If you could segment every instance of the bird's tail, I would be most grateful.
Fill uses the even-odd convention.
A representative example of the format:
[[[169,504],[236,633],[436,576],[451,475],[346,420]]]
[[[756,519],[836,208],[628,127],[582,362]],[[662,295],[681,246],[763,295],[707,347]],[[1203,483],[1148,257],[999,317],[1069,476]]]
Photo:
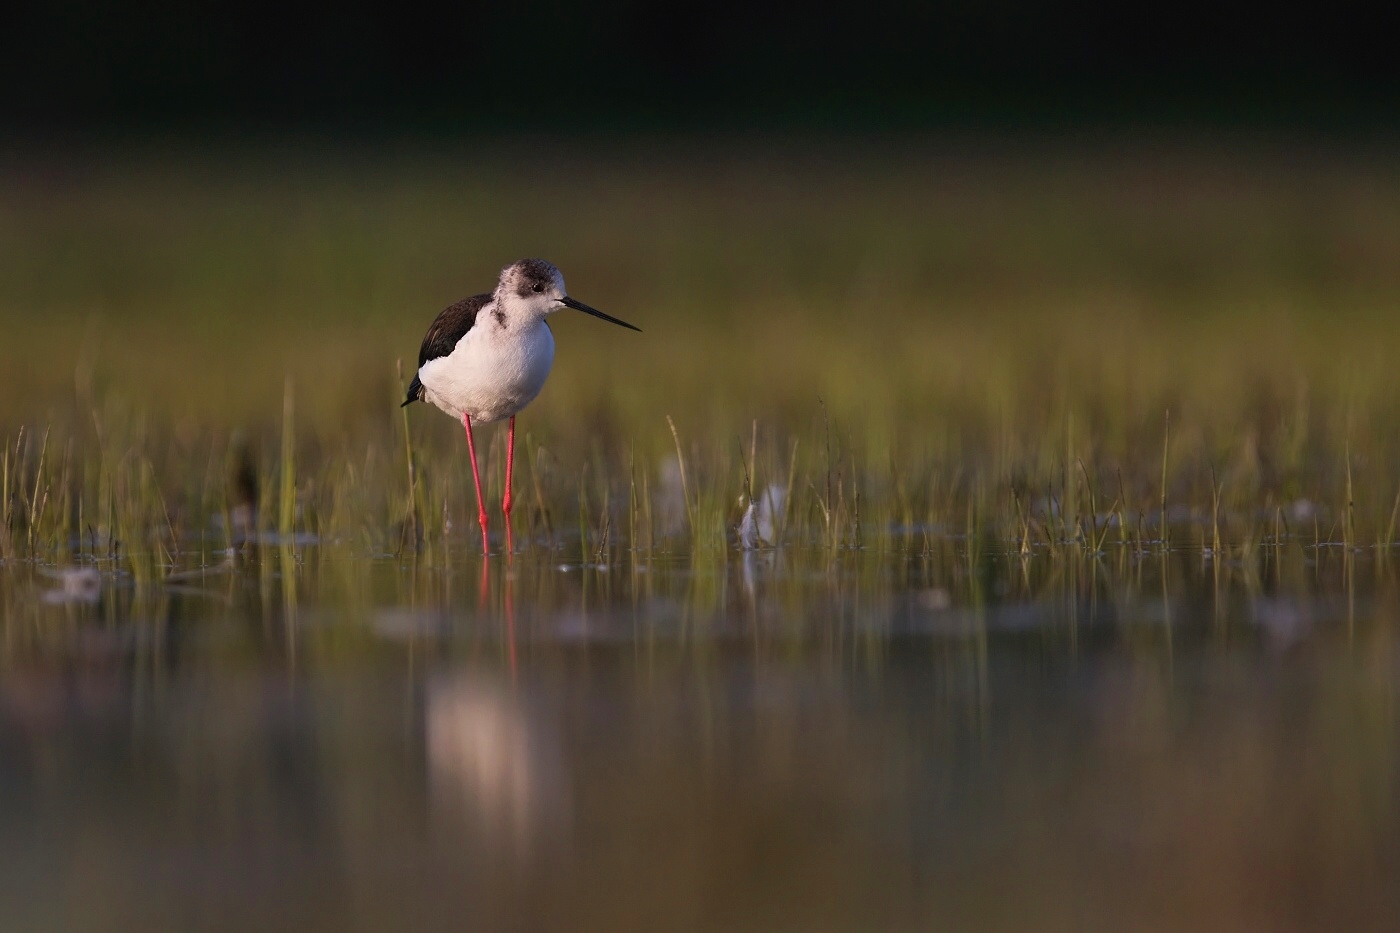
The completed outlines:
[[[423,393],[423,386],[418,376],[415,374],[408,388],[407,397],[400,407],[404,407],[416,401],[421,400]]]

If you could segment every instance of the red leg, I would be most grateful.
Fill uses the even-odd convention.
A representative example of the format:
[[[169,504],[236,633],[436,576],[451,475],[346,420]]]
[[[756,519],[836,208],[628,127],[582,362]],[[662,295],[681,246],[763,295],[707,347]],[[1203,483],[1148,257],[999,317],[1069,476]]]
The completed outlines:
[[[490,591],[489,560],[484,559],[481,564],[480,573],[477,611],[479,615],[486,615]]]
[[[508,554],[513,552],[511,517],[513,502],[512,492],[514,440],[515,434],[515,419],[513,415],[509,421],[505,484],[502,507],[506,534],[506,548]]]
[[[488,528],[488,517],[485,507],[476,454],[470,416],[464,413],[462,419],[468,442],[473,478],[477,497],[479,522],[482,536],[483,554],[489,554],[489,546],[487,534]]]

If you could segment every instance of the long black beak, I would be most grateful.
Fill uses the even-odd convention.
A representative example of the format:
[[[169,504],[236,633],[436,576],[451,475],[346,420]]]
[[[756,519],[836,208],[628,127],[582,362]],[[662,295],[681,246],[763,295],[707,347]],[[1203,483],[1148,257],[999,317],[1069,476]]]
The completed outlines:
[[[614,324],[640,333],[640,328],[606,314],[570,297],[566,296],[560,300],[566,307],[583,312]]]

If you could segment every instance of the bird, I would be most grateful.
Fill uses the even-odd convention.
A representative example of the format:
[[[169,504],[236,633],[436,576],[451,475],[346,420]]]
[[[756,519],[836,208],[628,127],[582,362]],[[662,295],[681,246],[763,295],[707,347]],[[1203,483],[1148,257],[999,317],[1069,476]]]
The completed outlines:
[[[465,429],[476,495],[483,553],[489,554],[488,517],[481,485],[473,428],[509,419],[505,486],[502,504],[508,554],[512,551],[511,528],[513,458],[516,415],[539,395],[551,370],[555,348],[547,317],[567,307],[639,333],[641,329],[568,296],[560,269],[543,259],[522,259],[501,269],[495,290],[458,301],[442,310],[429,327],[420,348],[418,368],[400,408],[422,400],[459,420]]]

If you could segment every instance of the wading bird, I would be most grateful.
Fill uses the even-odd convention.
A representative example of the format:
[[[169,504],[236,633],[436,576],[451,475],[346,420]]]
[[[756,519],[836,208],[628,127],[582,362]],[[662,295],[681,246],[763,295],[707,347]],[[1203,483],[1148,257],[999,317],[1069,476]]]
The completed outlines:
[[[568,307],[635,331],[640,329],[567,296],[561,272],[551,263],[538,259],[523,259],[502,269],[495,292],[466,298],[444,309],[430,325],[420,349],[418,370],[409,387],[403,406],[422,399],[461,421],[466,432],[476,493],[483,551],[489,552],[487,515],[476,455],[473,426],[509,419],[505,486],[502,505],[508,552],[511,548],[512,473],[516,415],[540,393],[552,366],[555,344],[546,316]]]

